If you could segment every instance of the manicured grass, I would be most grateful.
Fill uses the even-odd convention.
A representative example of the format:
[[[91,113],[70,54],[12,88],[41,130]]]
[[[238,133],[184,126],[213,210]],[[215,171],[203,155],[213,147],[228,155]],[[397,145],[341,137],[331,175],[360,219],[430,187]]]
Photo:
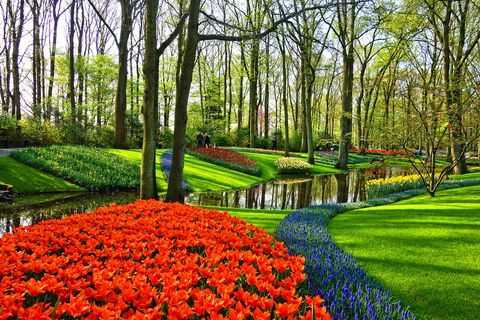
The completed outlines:
[[[142,151],[141,149],[122,150],[120,149],[105,149],[105,150],[123,157],[138,164],[141,167]],[[164,178],[161,166],[161,156],[165,149],[161,150],[156,150],[156,175],[157,187],[159,191],[165,191],[168,185]]]
[[[460,180],[461,180],[480,179],[480,172],[474,172],[470,173],[461,175],[449,175],[449,179]]]
[[[268,233],[273,235],[278,226],[285,216],[292,212],[292,210],[270,210],[250,209],[232,208],[228,208],[212,206],[202,206],[203,208],[210,209],[214,209],[220,211],[226,211],[230,214],[239,218],[262,229],[266,229]]]
[[[213,164],[201,160],[192,156],[186,155],[185,156],[184,177],[191,188],[195,191],[220,191],[224,190],[244,188],[253,184],[263,181],[262,177],[256,177],[232,170]],[[263,177],[263,167],[262,169],[262,175]]]
[[[0,175],[2,183],[13,185],[15,192],[20,193],[60,192],[71,192],[86,191],[85,189],[41,171],[30,167],[19,162],[7,156],[5,157],[0,157]]]
[[[480,186],[469,187],[440,191],[436,193],[436,197],[420,196],[389,205],[351,211],[339,215],[328,224],[328,228],[333,238],[341,247],[352,255],[367,273],[377,280],[405,305],[409,305],[412,312],[420,319],[444,320],[449,319],[476,319],[480,313],[480,280]]]

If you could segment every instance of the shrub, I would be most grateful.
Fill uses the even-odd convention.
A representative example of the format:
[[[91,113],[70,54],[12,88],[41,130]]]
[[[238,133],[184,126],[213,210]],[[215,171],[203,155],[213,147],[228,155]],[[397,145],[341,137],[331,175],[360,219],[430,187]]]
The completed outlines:
[[[268,139],[264,137],[257,137],[255,141],[255,148],[264,149],[270,149],[271,143],[270,139]]]
[[[61,134],[59,129],[52,125],[50,121],[43,121],[30,117],[19,121],[19,125],[21,129],[21,135],[24,139],[28,139],[32,141],[34,145],[47,146],[58,144],[62,142],[61,138]]]
[[[102,150],[89,147],[67,146],[53,146],[44,148],[28,148],[24,151],[20,150],[11,153],[10,156],[18,161],[63,179],[71,181],[92,191],[116,189],[138,189],[140,185],[140,169],[137,164],[122,157]]]
[[[186,150],[187,154],[191,155],[205,161],[233,170],[256,176],[261,176],[261,170],[257,162],[246,156],[235,151],[219,148],[200,148],[196,147],[194,148],[190,148]]]
[[[311,171],[311,165],[304,161],[298,159],[296,158],[289,157],[285,158],[280,158],[276,160],[275,161],[274,165],[278,173],[285,174],[283,173],[289,174],[293,173],[294,174],[299,174],[310,173]]]
[[[217,146],[227,146],[231,145],[230,138],[228,135],[224,134],[218,134],[220,135],[216,135],[212,136],[211,145],[215,144]]]
[[[0,137],[9,139],[14,139],[17,135],[16,129],[17,127],[17,121],[15,118],[1,112],[0,117]]]
[[[159,135],[158,142],[160,146],[161,144],[161,148],[172,148],[173,146],[173,132],[170,128],[166,127],[164,127],[159,133]]]
[[[0,283],[0,303],[3,317],[30,319],[56,318],[71,319],[85,318],[92,319],[117,318],[126,319],[242,319],[249,317],[257,319],[296,318],[312,319],[312,305],[315,311],[315,319],[331,320],[320,297],[303,297],[302,286],[305,279],[303,258],[288,255],[286,247],[264,231],[224,212],[152,200],[139,200],[133,204],[105,207],[89,213],[71,215],[61,220],[47,220],[37,225],[18,228],[13,234],[5,234],[0,240],[0,252],[2,279]]]
[[[115,129],[111,126],[105,125],[100,127],[96,127],[94,130],[87,130],[86,135],[86,145],[94,147],[111,147],[114,145],[115,133]]]

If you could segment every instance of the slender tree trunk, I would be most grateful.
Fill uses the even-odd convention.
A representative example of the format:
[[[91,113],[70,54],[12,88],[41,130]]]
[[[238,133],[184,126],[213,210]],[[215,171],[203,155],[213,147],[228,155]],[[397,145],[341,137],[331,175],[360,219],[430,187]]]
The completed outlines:
[[[269,47],[270,49],[269,40],[269,36],[267,36],[266,47],[266,74],[265,91],[264,116],[265,124],[264,131],[264,135],[265,139],[269,139],[269,106],[270,100],[269,102],[270,89],[269,82],[270,82],[269,78],[270,70],[270,54]]]
[[[281,50],[282,58],[282,70],[283,74],[282,81],[283,88],[282,89],[282,98],[284,110],[284,120],[285,140],[285,157],[289,157],[289,135],[288,112],[287,89],[287,80],[288,74],[287,76],[286,59],[285,40],[285,36],[282,32],[282,42],[280,46]]]
[[[75,19],[75,10],[76,4],[75,0],[72,0],[70,12],[70,22],[69,45],[69,91],[68,93],[70,101],[71,119],[71,123],[75,125],[76,123],[76,115],[75,94],[75,71],[74,64],[75,60],[74,53],[74,41]]]
[[[353,76],[354,52],[353,43],[355,20],[355,4],[350,4],[350,19],[348,29],[345,25],[345,32],[343,36],[343,73],[342,96],[342,115],[340,121],[340,143],[338,160],[335,166],[337,169],[348,170],[348,161],[349,149],[351,144],[352,124],[352,120],[353,80]],[[347,14],[345,13],[343,17],[347,21]],[[346,6],[345,2],[343,5]],[[345,12],[347,11],[345,7]]]
[[[174,141],[173,151],[171,172],[169,180],[166,198],[166,202],[178,202],[183,203],[185,195],[182,186],[186,140],[187,108],[195,60],[199,37],[198,32],[198,26],[200,6],[200,0],[191,0],[190,5],[190,11],[185,51],[180,78],[177,89],[176,97],[175,118]]]
[[[156,51],[157,38],[156,33],[156,17],[158,0],[146,0],[146,7],[145,42],[145,60],[143,68],[145,86],[143,98],[143,108],[142,112],[144,121],[143,126],[144,131],[142,153],[141,177],[140,196],[143,199],[158,199],[158,195],[156,192],[156,179],[155,174],[152,170],[155,164],[156,147],[155,124],[156,122],[154,109],[155,107],[155,92],[158,91],[158,82],[156,83],[156,70],[158,63]]]
[[[52,105],[53,95],[53,88],[55,72],[56,52],[57,40],[57,36],[59,16],[56,11],[57,9],[58,0],[51,1],[53,6],[52,11],[54,24],[53,27],[53,33],[52,46],[50,54],[50,72],[48,90],[46,113],[44,115],[45,120],[51,120],[53,109]]]
[[[115,100],[115,137],[114,148],[119,149],[127,149],[126,138],[125,118],[126,106],[127,78],[128,80],[128,39],[130,35],[133,22],[132,21],[132,4],[127,0],[120,1],[122,10],[122,23],[120,33],[120,39],[118,43],[119,59],[119,66],[116,95]]]
[[[252,41],[252,48],[250,60],[250,65],[249,88],[249,120],[250,126],[249,130],[250,134],[250,148],[255,148],[255,137],[257,122],[255,121],[257,116],[258,111],[257,98],[258,73],[259,69],[258,67],[259,49],[259,39],[255,38]]]
[[[13,93],[13,97],[12,116],[15,116],[17,120],[21,120],[21,106],[20,102],[21,98],[20,87],[19,57],[19,52],[20,44],[23,32],[24,20],[24,0],[20,0],[19,8],[17,12],[13,13],[12,7],[10,5],[9,7],[11,22],[13,45],[12,59],[13,87],[14,85]],[[17,28],[16,21],[17,13],[19,14],[18,23],[19,23]]]
[[[243,70],[245,63],[244,44],[243,41],[240,45],[241,49],[241,59],[239,81],[239,101],[238,108],[237,129],[237,145],[240,145],[241,141],[240,140],[240,133],[242,125],[243,111],[243,82],[244,78],[243,74]]]

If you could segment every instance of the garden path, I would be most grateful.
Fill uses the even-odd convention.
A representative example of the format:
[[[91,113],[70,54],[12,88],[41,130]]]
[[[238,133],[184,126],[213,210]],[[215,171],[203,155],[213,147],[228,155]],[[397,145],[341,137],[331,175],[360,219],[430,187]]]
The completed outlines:
[[[8,156],[10,152],[18,150],[22,150],[26,148],[7,148],[9,149],[4,148],[0,148],[0,157],[3,156]]]

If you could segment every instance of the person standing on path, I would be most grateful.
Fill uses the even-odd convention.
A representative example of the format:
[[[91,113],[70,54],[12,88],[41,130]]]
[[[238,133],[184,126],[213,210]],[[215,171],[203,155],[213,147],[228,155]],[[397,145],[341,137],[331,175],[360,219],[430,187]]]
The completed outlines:
[[[210,139],[211,139],[208,132],[207,134],[206,132],[205,141],[205,147],[208,148],[210,147]]]
[[[199,131],[197,137],[196,136],[197,144],[198,147],[202,147],[203,135],[202,136],[201,131]]]

